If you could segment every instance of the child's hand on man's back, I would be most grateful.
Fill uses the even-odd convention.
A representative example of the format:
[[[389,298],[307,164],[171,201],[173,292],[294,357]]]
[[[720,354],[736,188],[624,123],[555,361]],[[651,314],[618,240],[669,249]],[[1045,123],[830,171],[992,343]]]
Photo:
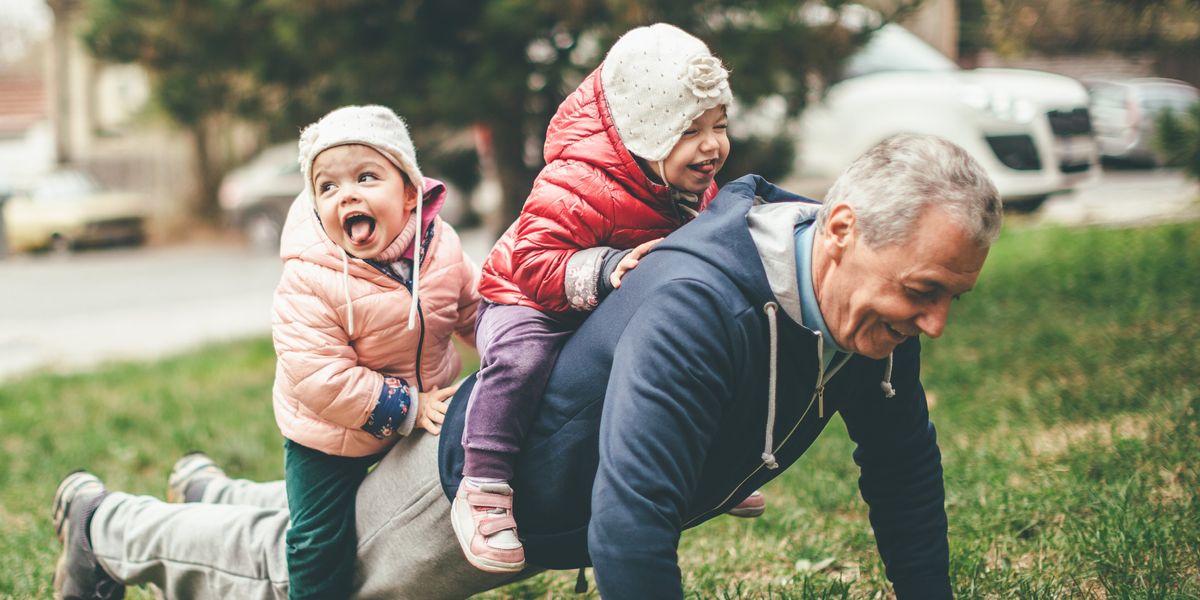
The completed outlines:
[[[448,403],[458,389],[458,384],[444,388],[435,387],[420,395],[416,425],[434,435],[439,435],[448,407]]]
[[[632,249],[625,257],[621,259],[617,266],[610,276],[610,280],[614,288],[619,288],[621,284],[621,280],[626,273],[636,267],[640,259],[652,249],[656,245],[664,238],[658,238],[643,243]]]

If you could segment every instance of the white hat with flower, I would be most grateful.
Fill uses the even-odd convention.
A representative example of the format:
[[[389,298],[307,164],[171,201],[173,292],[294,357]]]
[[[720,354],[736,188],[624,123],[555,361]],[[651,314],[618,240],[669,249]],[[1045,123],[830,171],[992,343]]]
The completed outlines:
[[[601,80],[608,106],[621,140],[632,154],[653,162],[664,160],[694,119],[713,107],[732,103],[732,94],[728,82],[728,71],[701,40],[672,25],[658,23],[653,25],[636,28],[623,35],[611,48],[601,69]]]

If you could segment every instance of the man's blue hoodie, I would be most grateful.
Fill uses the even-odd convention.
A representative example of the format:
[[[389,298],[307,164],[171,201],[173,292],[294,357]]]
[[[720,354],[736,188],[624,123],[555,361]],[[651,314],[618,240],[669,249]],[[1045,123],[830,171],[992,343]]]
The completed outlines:
[[[785,470],[807,450],[836,411],[857,445],[853,458],[861,469],[860,485],[887,574],[900,598],[950,598],[947,533],[940,455],[919,379],[919,341],[910,338],[885,361],[854,355],[825,369],[820,359],[821,337],[801,324],[795,253],[795,227],[810,226],[819,205],[781,190],[755,175],[729,183],[703,214],[661,242],[585,322],[560,353],[536,420],[527,435],[514,480],[516,517],[530,563],[551,569],[592,565],[603,598],[682,598],[677,549],[681,531],[722,514]],[[446,493],[452,497],[461,479],[463,417],[473,380],[467,381],[451,404],[441,438],[440,468]]]

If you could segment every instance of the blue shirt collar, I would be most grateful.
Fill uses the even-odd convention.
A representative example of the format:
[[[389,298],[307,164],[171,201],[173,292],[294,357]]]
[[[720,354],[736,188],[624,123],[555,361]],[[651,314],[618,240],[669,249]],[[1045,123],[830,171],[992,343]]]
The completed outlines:
[[[795,232],[795,247],[798,285],[799,291],[803,326],[811,330],[820,332],[823,341],[826,366],[833,360],[835,353],[849,353],[836,344],[833,337],[828,330],[815,295],[812,274],[812,258],[815,235],[814,223],[810,221],[797,225]]]

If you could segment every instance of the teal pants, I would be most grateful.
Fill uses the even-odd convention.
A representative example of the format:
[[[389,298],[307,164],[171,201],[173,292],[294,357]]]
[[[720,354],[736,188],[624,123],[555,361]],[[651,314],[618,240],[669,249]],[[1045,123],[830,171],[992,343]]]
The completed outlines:
[[[355,506],[356,493],[370,466],[379,460],[379,456],[359,457],[345,457],[326,454],[285,439],[285,479],[291,523],[285,537],[289,584],[289,600],[326,599],[346,598],[350,595],[356,555]]]

